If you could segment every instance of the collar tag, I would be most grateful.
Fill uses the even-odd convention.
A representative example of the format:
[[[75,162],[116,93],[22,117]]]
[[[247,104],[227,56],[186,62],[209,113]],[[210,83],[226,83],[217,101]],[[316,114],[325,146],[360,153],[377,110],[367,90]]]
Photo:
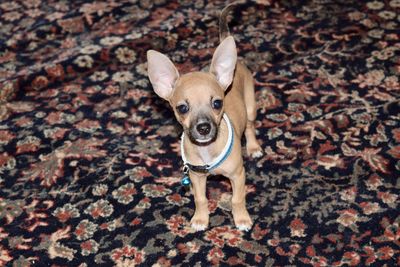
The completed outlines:
[[[190,186],[191,182],[190,183],[189,172],[189,166],[185,164],[183,167],[183,176],[181,180],[181,185],[185,186],[186,187]]]

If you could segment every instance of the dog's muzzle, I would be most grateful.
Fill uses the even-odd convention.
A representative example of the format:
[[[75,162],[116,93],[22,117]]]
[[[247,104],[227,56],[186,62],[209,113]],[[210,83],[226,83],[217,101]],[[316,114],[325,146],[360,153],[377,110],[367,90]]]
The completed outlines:
[[[213,120],[207,117],[202,117],[198,119],[191,125],[189,133],[189,137],[192,142],[198,145],[206,145],[214,141],[215,141],[217,134],[217,126]]]

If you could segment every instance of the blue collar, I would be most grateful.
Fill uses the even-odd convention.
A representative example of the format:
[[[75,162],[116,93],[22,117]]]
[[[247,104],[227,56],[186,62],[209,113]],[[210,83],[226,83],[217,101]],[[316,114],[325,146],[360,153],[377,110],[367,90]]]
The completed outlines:
[[[226,113],[224,113],[223,118],[227,124],[228,130],[228,139],[226,144],[223,150],[222,151],[212,162],[205,165],[192,165],[186,158],[184,150],[184,133],[182,134],[181,139],[181,149],[182,159],[184,163],[184,172],[187,173],[188,169],[189,169],[196,172],[208,172],[216,168],[222,164],[228,157],[231,153],[234,141],[233,127]]]

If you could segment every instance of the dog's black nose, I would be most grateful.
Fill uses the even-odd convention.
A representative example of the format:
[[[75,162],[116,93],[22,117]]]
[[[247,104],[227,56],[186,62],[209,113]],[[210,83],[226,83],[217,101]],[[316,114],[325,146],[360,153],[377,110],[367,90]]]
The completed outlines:
[[[204,135],[206,135],[210,133],[211,127],[210,123],[206,122],[202,123],[201,123],[196,126],[196,128],[199,134]]]

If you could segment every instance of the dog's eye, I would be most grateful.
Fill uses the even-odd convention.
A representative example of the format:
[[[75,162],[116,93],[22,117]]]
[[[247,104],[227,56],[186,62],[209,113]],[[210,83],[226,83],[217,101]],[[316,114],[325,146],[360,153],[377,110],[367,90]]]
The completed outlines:
[[[184,114],[188,112],[189,111],[189,107],[187,105],[183,104],[180,104],[182,105],[178,105],[176,108],[177,110],[180,114]]]
[[[217,99],[218,100],[215,100],[212,102],[212,106],[213,108],[218,110],[222,108],[223,103],[222,100]]]

